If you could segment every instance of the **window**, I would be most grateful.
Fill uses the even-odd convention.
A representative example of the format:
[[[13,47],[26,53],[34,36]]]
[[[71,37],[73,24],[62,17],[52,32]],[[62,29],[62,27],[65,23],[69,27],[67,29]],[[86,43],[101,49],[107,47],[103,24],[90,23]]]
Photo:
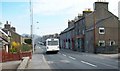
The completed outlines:
[[[115,41],[110,41],[110,46],[115,45]]]
[[[58,45],[58,41],[48,41],[48,45]]]
[[[99,41],[99,44],[97,45],[101,46],[105,46],[105,41]]]
[[[2,48],[2,42],[0,40],[0,48]]]
[[[9,31],[8,30],[8,35],[11,36],[11,32]]]
[[[99,28],[99,34],[105,34],[105,28]]]
[[[82,34],[85,34],[85,31],[83,29]]]

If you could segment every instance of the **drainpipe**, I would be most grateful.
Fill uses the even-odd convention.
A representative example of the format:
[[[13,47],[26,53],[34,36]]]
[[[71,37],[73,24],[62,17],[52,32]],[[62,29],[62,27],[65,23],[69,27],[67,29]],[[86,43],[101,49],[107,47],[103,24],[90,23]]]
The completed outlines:
[[[94,20],[93,18],[94,22],[94,53],[96,54],[97,53],[96,50],[96,35],[95,31],[96,33],[95,27],[96,29],[96,16],[94,11],[93,16]]]

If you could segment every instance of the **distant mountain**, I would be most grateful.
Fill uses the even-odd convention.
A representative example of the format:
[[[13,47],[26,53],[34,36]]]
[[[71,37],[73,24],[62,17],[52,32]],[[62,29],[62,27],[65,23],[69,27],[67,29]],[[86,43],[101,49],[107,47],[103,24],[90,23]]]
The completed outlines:
[[[25,37],[31,37],[31,35],[27,34],[23,34],[20,36]]]

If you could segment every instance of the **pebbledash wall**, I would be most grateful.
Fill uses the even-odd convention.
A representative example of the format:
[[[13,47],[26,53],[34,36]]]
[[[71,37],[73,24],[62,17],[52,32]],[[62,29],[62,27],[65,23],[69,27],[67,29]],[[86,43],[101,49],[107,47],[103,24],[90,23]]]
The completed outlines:
[[[118,15],[120,21],[120,0],[118,3]]]
[[[120,0],[118,3],[118,12],[119,22],[120,20]],[[119,53],[120,51],[120,37],[119,38]],[[119,30],[119,34],[118,35],[120,36],[120,27]],[[118,25],[119,27],[120,25],[120,24]]]
[[[116,16],[112,13],[109,11],[108,6],[109,3],[107,2],[95,2],[94,5],[94,11],[90,11],[90,9],[89,9],[85,11],[83,11],[83,14],[77,17],[79,18],[76,19],[68,22],[68,28],[66,28],[62,33],[61,31],[60,38],[60,47],[63,48],[67,48],[75,50],[84,52],[101,53],[117,53],[118,51],[119,44],[118,41],[119,43],[118,33],[120,21],[119,21],[117,16]],[[71,24],[73,25],[70,25]]]

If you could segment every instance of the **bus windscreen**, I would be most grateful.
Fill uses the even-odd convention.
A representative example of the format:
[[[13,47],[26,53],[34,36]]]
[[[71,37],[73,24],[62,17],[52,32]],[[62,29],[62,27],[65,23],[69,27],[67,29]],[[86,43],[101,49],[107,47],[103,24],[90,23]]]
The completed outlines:
[[[58,41],[48,41],[48,45],[58,45]]]

